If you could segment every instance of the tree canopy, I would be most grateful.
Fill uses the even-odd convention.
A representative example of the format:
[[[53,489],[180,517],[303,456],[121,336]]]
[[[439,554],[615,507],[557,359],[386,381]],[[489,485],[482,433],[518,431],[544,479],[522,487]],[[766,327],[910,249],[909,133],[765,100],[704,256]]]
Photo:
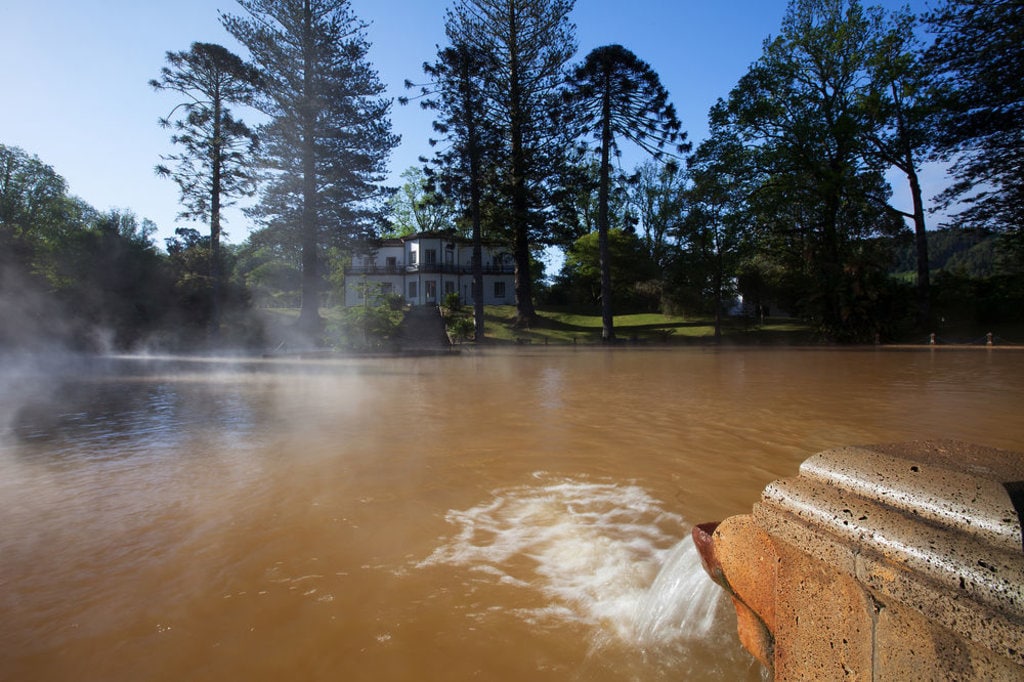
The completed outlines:
[[[757,184],[748,206],[758,226],[760,246],[780,260],[788,274],[788,304],[811,319],[831,338],[845,340],[872,338],[878,332],[871,299],[860,294],[876,288],[871,282],[885,276],[889,262],[878,238],[897,233],[903,226],[888,210],[889,189],[882,170],[869,158],[865,130],[869,124],[862,103],[868,93],[865,69],[871,39],[870,22],[858,0],[792,0],[778,36],[765,44],[764,52],[730,94],[727,102],[714,110],[715,123],[726,127],[752,153],[750,170]]]
[[[937,143],[941,156],[951,162],[950,173],[954,181],[940,196],[946,206],[961,205],[955,217],[961,225],[1004,232],[1010,236],[1009,248],[1020,256],[1019,264],[1024,266],[1024,4],[1016,0],[947,0],[925,17],[935,39],[924,57],[938,80]]]
[[[282,243],[301,251],[303,280],[299,326],[312,335],[318,335],[322,325],[319,310],[322,262],[319,250],[325,245],[372,235],[379,220],[387,158],[399,139],[391,133],[389,113],[392,102],[383,96],[384,89],[367,57],[366,24],[355,17],[348,0],[238,0],[245,15],[223,15],[224,26],[248,51],[261,76],[256,106],[271,119],[258,130],[262,143],[261,162],[266,170],[259,203],[250,213]]]

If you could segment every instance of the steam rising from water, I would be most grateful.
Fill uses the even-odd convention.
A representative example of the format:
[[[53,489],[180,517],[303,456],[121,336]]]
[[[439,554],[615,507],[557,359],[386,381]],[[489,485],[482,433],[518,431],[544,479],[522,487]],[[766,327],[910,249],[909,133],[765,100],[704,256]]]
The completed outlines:
[[[596,639],[611,636],[624,643],[646,648],[707,636],[715,622],[722,592],[706,577],[690,537],[678,541],[686,523],[680,516],[666,511],[639,486],[569,480],[548,480],[544,474],[535,474],[541,484],[498,490],[489,501],[465,511],[451,510],[446,518],[458,532],[434,551],[419,567],[446,565],[466,568],[480,579],[541,592],[545,606],[519,609],[517,616],[537,625],[550,620],[578,622],[597,629]]]

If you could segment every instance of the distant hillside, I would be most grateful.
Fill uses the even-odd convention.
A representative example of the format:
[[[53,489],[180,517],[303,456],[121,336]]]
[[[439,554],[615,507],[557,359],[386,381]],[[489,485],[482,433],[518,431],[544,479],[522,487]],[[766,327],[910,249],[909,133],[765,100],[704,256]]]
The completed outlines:
[[[928,231],[928,251],[930,268],[933,272],[939,270],[958,271],[975,278],[992,276],[995,270],[997,234],[988,232],[948,229]],[[893,274],[916,273],[916,253],[912,237],[897,252],[893,270]]]

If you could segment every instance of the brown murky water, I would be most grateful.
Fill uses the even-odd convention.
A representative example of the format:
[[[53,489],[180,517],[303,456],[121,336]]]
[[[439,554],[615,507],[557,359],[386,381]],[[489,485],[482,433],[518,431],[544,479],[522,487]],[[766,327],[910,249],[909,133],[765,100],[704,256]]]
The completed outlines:
[[[692,524],[748,511],[769,480],[794,474],[803,458],[830,446],[928,438],[955,438],[1024,451],[1024,353],[1011,351],[737,350],[537,350],[435,358],[281,363],[112,360],[75,372],[62,368],[62,380],[32,369],[6,375],[0,406],[0,680],[760,680],[760,672],[733,635],[734,617],[700,573],[683,539]]]

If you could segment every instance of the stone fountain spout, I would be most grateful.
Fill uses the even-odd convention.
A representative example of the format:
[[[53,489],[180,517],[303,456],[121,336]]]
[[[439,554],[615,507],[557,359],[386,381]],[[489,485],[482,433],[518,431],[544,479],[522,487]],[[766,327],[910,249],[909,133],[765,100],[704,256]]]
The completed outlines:
[[[1020,492],[1024,478],[1024,454],[950,441],[830,449],[803,462],[798,476],[770,483],[752,513],[694,527],[693,536],[707,574],[728,592],[735,606],[740,642],[779,680],[814,679],[901,679],[1024,680],[1024,549]]]

